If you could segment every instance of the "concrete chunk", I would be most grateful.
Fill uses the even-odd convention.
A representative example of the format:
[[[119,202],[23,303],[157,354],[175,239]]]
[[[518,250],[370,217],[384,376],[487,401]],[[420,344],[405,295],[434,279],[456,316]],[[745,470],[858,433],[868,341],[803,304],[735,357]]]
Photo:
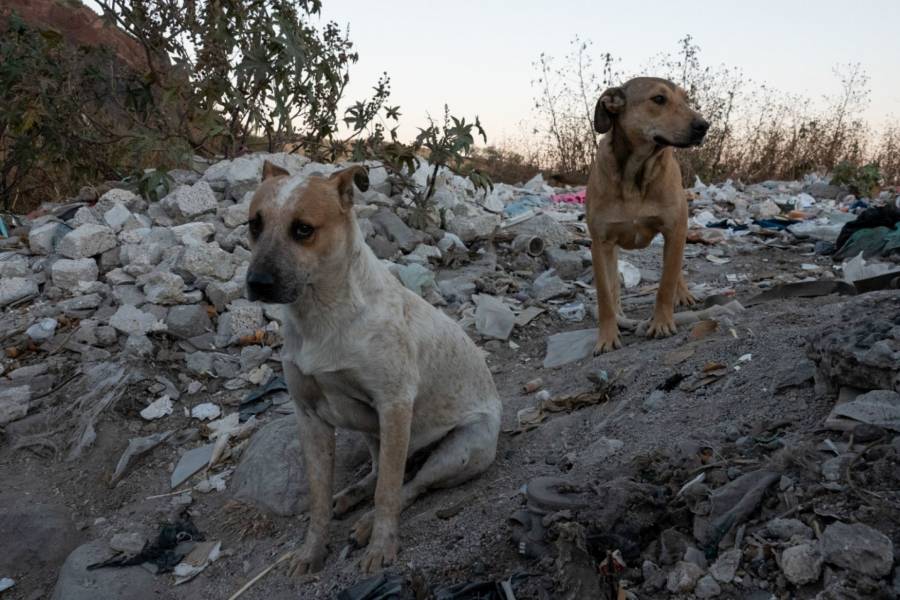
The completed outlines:
[[[113,248],[117,245],[116,235],[109,227],[87,223],[81,226],[65,235],[60,241],[58,247],[59,253],[68,258],[75,259],[93,257]]]

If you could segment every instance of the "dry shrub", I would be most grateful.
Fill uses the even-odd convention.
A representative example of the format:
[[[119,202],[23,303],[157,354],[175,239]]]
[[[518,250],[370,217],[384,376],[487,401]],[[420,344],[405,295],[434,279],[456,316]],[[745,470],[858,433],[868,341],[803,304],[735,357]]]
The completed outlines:
[[[876,163],[886,183],[900,183],[900,125],[895,123],[874,131],[861,117],[869,101],[868,76],[859,64],[840,65],[833,70],[839,83],[839,92],[820,101],[781,92],[747,78],[739,68],[703,65],[699,47],[689,35],[680,40],[677,52],[655,55],[642,70],[642,74],[667,78],[681,85],[711,124],[705,143],[699,148],[677,152],[686,185],[698,177],[708,182],[733,178],[749,182],[770,179],[795,179],[814,171],[829,172],[842,162],[857,166]],[[588,54],[590,43],[576,38],[569,54],[559,63],[543,53],[535,64],[535,140],[538,165],[548,171],[575,174],[588,172],[597,140],[592,127],[593,106],[604,88],[630,79],[620,69],[618,60],[606,52],[600,72],[596,74]]]

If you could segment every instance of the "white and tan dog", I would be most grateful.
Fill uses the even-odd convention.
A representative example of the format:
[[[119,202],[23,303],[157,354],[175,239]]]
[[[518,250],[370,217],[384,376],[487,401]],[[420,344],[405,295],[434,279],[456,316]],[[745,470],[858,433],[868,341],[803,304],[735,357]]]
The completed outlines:
[[[404,287],[376,257],[362,238],[353,212],[353,183],[367,187],[366,171],[355,166],[328,177],[293,178],[284,170],[265,162],[262,182],[250,205],[251,262],[246,279],[249,299],[285,305],[282,359],[286,381],[295,404],[310,490],[310,520],[304,543],[295,554],[293,573],[300,574],[320,569],[327,554],[327,529],[333,515],[343,514],[374,493],[374,507],[354,527],[352,538],[359,545],[369,544],[361,566],[368,573],[394,562],[398,552],[399,514],[427,489],[458,485],[486,470],[495,457],[502,407],[490,373],[479,349],[453,320]],[[363,432],[372,456],[372,473],[332,498],[336,427]],[[430,451],[422,467],[404,484],[407,458],[419,450]]]

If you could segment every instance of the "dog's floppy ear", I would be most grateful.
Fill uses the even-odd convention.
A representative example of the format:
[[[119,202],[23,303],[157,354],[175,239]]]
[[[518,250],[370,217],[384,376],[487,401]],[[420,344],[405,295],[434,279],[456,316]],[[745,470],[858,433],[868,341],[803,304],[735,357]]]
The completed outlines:
[[[275,177],[284,176],[290,175],[288,171],[266,160],[263,165],[262,174],[262,181]]]
[[[621,112],[625,105],[625,94],[621,87],[613,87],[606,90],[601,96],[596,104],[594,116],[594,128],[597,133],[605,134],[611,128],[613,116]]]
[[[366,167],[357,165],[336,172],[330,176],[329,180],[337,183],[337,188],[341,198],[342,206],[347,207],[352,206],[353,202],[353,184],[362,191],[366,191],[369,187],[368,170]]]

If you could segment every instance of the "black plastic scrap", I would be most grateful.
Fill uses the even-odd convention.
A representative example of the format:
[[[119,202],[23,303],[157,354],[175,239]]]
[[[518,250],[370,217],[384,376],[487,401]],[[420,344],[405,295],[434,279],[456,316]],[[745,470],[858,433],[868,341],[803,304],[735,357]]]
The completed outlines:
[[[376,576],[363,581],[350,588],[343,590],[338,596],[338,600],[408,600],[414,597],[405,590],[405,577],[398,575],[382,573]]]
[[[253,416],[265,412],[272,404],[272,400],[266,396],[278,391],[287,391],[287,387],[284,379],[280,376],[275,376],[266,385],[250,391],[240,405],[239,410],[239,421],[243,423]]]
[[[482,582],[466,583],[443,587],[438,588],[434,590],[434,596],[435,600],[516,600],[515,596],[512,590],[512,579],[500,582]]]
[[[164,523],[161,527],[155,543],[145,543],[144,547],[137,555],[131,555],[121,552],[106,560],[86,566],[88,571],[106,567],[125,567],[150,563],[156,567],[156,573],[161,574],[173,571],[175,566],[179,564],[190,549],[179,550],[179,546],[187,542],[203,541],[204,537],[197,528],[187,512],[183,512],[175,523]]]
[[[413,600],[419,596],[407,586],[405,577],[401,575],[382,573],[359,583],[340,592],[337,597],[338,600]],[[471,582],[438,587],[433,590],[432,595],[435,600],[516,600],[512,586],[515,576],[507,580],[496,582]]]

